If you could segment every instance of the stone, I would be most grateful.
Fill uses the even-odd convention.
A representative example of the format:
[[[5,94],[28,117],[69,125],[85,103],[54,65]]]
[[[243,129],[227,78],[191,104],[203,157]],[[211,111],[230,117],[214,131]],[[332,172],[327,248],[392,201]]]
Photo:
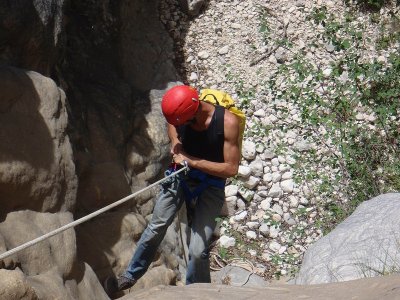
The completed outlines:
[[[236,242],[235,238],[224,235],[222,235],[219,239],[220,246],[224,248],[230,248],[235,246]]]
[[[239,187],[236,185],[227,185],[225,188],[225,197],[236,196],[238,193]]]
[[[274,183],[268,193],[268,196],[274,198],[279,198],[283,193],[283,192],[281,188],[279,183],[275,183],[275,185]]]
[[[229,46],[227,45],[224,46],[218,50],[218,54],[223,55],[228,54],[229,50]]]
[[[398,232],[400,224],[400,193],[388,193],[376,197],[362,203],[354,212],[327,235],[319,240],[309,248],[305,254],[301,268],[295,280],[296,284],[317,284],[358,279],[366,276],[370,277],[380,275],[383,270],[388,270],[398,265],[399,258],[398,243],[400,239]]]
[[[251,240],[253,240],[257,238],[257,236],[256,232],[252,231],[247,231],[246,233],[246,237]]]
[[[248,166],[246,166],[240,165],[238,171],[238,176],[245,178],[248,178],[252,172],[250,167]]]
[[[295,185],[293,180],[289,179],[287,180],[285,180],[280,183],[280,186],[283,191],[283,192],[288,193],[292,193]]]
[[[254,176],[250,176],[244,183],[244,186],[249,189],[251,190],[253,189],[259,184],[260,180],[260,179]]]
[[[256,146],[254,142],[248,141],[244,141],[242,150],[242,154],[245,159],[252,160],[256,157]]]

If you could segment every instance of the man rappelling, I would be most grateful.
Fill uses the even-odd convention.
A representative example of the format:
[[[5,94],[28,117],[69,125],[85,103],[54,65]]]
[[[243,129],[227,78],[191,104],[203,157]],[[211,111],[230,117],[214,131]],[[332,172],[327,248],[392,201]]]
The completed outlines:
[[[186,173],[181,173],[163,184],[161,191],[157,198],[151,220],[141,237],[131,260],[126,270],[118,279],[108,278],[105,284],[106,291],[110,294],[132,287],[140,277],[144,275],[154,258],[157,250],[166,233],[168,227],[183,204],[186,203],[191,231],[189,250],[189,258],[186,277],[186,284],[211,282],[209,262],[209,247],[216,224],[216,219],[219,215],[225,199],[224,189],[226,178],[237,175],[240,158],[240,148],[239,144],[240,128],[240,119],[233,113],[221,105],[214,105],[206,101],[200,101],[198,92],[192,87],[184,85],[179,85],[167,90],[162,99],[162,111],[168,123],[168,133],[171,143],[171,154],[175,166],[187,165],[190,171]]]

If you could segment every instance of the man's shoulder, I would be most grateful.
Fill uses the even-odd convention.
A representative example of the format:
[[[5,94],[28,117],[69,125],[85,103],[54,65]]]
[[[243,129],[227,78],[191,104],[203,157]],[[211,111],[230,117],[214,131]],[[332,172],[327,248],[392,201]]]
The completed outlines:
[[[235,126],[239,124],[239,120],[237,116],[233,113],[227,109],[225,109],[224,120],[225,125],[230,125]]]

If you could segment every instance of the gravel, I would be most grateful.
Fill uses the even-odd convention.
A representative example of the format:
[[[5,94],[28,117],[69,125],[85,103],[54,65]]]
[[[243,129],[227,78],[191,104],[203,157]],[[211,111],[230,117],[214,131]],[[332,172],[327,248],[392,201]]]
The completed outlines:
[[[297,53],[302,53],[327,78],[333,75],[332,63],[340,60],[343,56],[342,51],[336,51],[334,45],[323,38],[324,28],[310,21],[311,14],[323,6],[340,23],[351,9],[341,1],[313,1],[211,0],[204,11],[196,18],[190,19],[180,11],[177,0],[163,0],[160,5],[161,19],[175,41],[176,51],[176,65],[184,83],[200,88],[213,88],[225,90],[237,99],[245,111],[247,119],[239,176],[227,184],[226,191],[230,208],[229,222],[224,223],[224,233],[217,247],[236,247],[235,256],[240,255],[265,266],[265,278],[282,275],[292,276],[296,272],[306,249],[323,235],[319,223],[326,213],[324,204],[334,201],[344,203],[348,201],[340,186],[334,187],[334,199],[318,194],[318,188],[323,182],[316,180],[296,180],[295,176],[299,171],[296,157],[314,151],[321,161],[301,167],[308,172],[319,172],[330,178],[341,175],[340,170],[324,165],[324,158],[336,148],[329,139],[320,143],[324,128],[305,138],[300,108],[280,97],[287,87],[287,78],[277,76],[276,86],[280,88],[272,94],[267,81],[277,75],[281,66],[293,61]],[[398,43],[384,50],[377,50],[375,42],[380,33],[380,25],[372,22],[367,12],[352,10],[354,28],[364,28],[365,46],[357,50],[361,61],[371,61],[376,58],[385,63],[391,53],[398,51]],[[373,115],[361,109],[357,117],[360,123],[372,125],[375,120]],[[399,15],[393,3],[378,13],[381,18],[387,18],[389,9]],[[345,84],[350,79],[345,70],[338,79]],[[304,79],[303,84],[310,84],[314,80],[310,77]],[[326,93],[325,87],[316,87],[317,92]]]

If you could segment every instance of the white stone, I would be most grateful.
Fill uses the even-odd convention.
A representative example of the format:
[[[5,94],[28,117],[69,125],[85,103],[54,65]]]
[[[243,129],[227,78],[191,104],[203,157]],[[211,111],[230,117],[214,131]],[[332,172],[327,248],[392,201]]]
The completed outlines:
[[[269,237],[274,239],[278,237],[280,231],[278,227],[274,226],[270,226],[268,236],[269,234]]]
[[[282,253],[286,252],[287,248],[286,246],[283,246],[279,249],[278,253],[280,254],[284,254]]]
[[[280,172],[274,172],[272,175],[272,182],[275,183],[279,182],[281,180],[282,176]]]
[[[247,230],[246,235],[247,238],[252,240],[257,238],[257,236],[256,232],[252,231],[248,231]]]
[[[246,212],[248,211],[243,211],[234,216],[234,220],[237,221],[241,221],[245,219],[246,219],[248,213]]]
[[[238,171],[238,176],[245,178],[248,178],[250,175],[252,171],[250,167],[248,166],[246,166],[240,165]]]
[[[259,178],[254,176],[250,176],[244,183],[244,186],[247,188],[252,190],[253,189],[259,184],[260,180]]]
[[[263,144],[260,143],[256,145],[256,152],[261,154],[262,153],[263,153],[265,148]]]
[[[280,188],[280,184],[278,183],[275,184],[274,183],[269,191],[268,196],[274,198],[279,198],[283,193],[282,189]]]
[[[280,185],[283,191],[287,193],[292,193],[294,188],[294,181],[290,179],[286,180],[285,180],[280,183]]]
[[[237,199],[236,204],[238,208],[238,210],[242,210],[246,209],[246,205],[244,201],[241,199]]]
[[[256,146],[254,142],[248,141],[246,141],[243,143],[242,154],[245,159],[252,160],[256,157]]]
[[[293,208],[297,208],[299,204],[299,202],[298,198],[294,196],[290,196],[289,199],[290,207]]]
[[[281,222],[282,219],[281,215],[277,214],[273,214],[272,216],[272,220],[276,222]]]
[[[383,55],[379,56],[378,55],[377,61],[381,63],[386,63],[386,59],[385,56],[381,56]]]
[[[263,178],[263,182],[266,184],[272,181],[273,179],[273,177],[271,173],[266,173],[268,174],[264,174]]]
[[[281,247],[281,246],[278,242],[274,241],[273,241],[269,244],[269,248],[274,252],[278,252]]]
[[[264,152],[264,157],[267,159],[271,159],[275,157],[276,156],[274,152],[272,150],[268,149],[267,148]]]
[[[251,221],[252,222],[247,222],[246,225],[247,226],[251,229],[254,229],[259,227],[261,225],[257,222]]]
[[[284,156],[280,155],[277,157],[280,164],[282,164],[286,163],[286,160]]]
[[[218,54],[223,55],[227,54],[229,51],[229,47],[230,46],[226,45],[224,46],[218,50]]]
[[[281,206],[278,204],[274,204],[272,208],[273,211],[280,215],[283,215],[283,211]]]
[[[282,176],[283,181],[284,180],[291,179],[293,177],[293,173],[291,171],[287,171],[289,172],[285,172]]]
[[[259,228],[260,233],[264,235],[268,235],[269,231],[269,226],[265,223],[263,223]]]
[[[280,172],[285,172],[289,170],[290,170],[290,166],[286,164],[280,164],[278,168]]]
[[[280,163],[279,162],[278,158],[273,158],[271,161],[272,165],[278,167]]]
[[[326,77],[326,78],[330,76],[332,72],[332,69],[330,68],[328,68],[324,70],[323,73],[324,77]]]
[[[251,256],[256,256],[257,255],[257,251],[252,249],[248,250],[248,251]]]
[[[338,78],[341,83],[344,84],[349,80],[349,75],[347,71],[344,71]]]
[[[235,246],[236,242],[235,238],[224,235],[222,235],[219,239],[220,246],[224,248],[228,248],[233,247]]]
[[[206,51],[201,51],[198,53],[198,57],[202,59],[206,59],[209,58],[210,54]]]
[[[225,188],[225,197],[235,196],[239,193],[238,192],[239,187],[236,185],[227,185]]]
[[[254,116],[261,117],[265,117],[266,115],[265,111],[262,109],[260,109],[254,112]]]
[[[190,75],[189,80],[192,81],[197,81],[198,79],[198,75],[194,72],[193,71]]]
[[[252,214],[250,218],[252,222],[253,221],[257,221],[256,220],[258,221],[263,220],[266,215],[265,211],[261,210],[257,210],[255,214]]]
[[[287,157],[286,158],[286,163],[290,165],[294,165],[296,163],[296,159],[292,158],[294,157],[289,156]]]
[[[261,200],[260,207],[261,209],[265,210],[269,209],[271,204],[271,200],[263,200],[262,202]]]
[[[241,24],[237,23],[232,23],[231,26],[233,29],[240,29],[241,28]]]
[[[262,176],[264,172],[263,171],[263,162],[259,159],[255,159],[255,160],[251,162],[249,166],[251,169],[251,173],[255,176],[260,177]]]

